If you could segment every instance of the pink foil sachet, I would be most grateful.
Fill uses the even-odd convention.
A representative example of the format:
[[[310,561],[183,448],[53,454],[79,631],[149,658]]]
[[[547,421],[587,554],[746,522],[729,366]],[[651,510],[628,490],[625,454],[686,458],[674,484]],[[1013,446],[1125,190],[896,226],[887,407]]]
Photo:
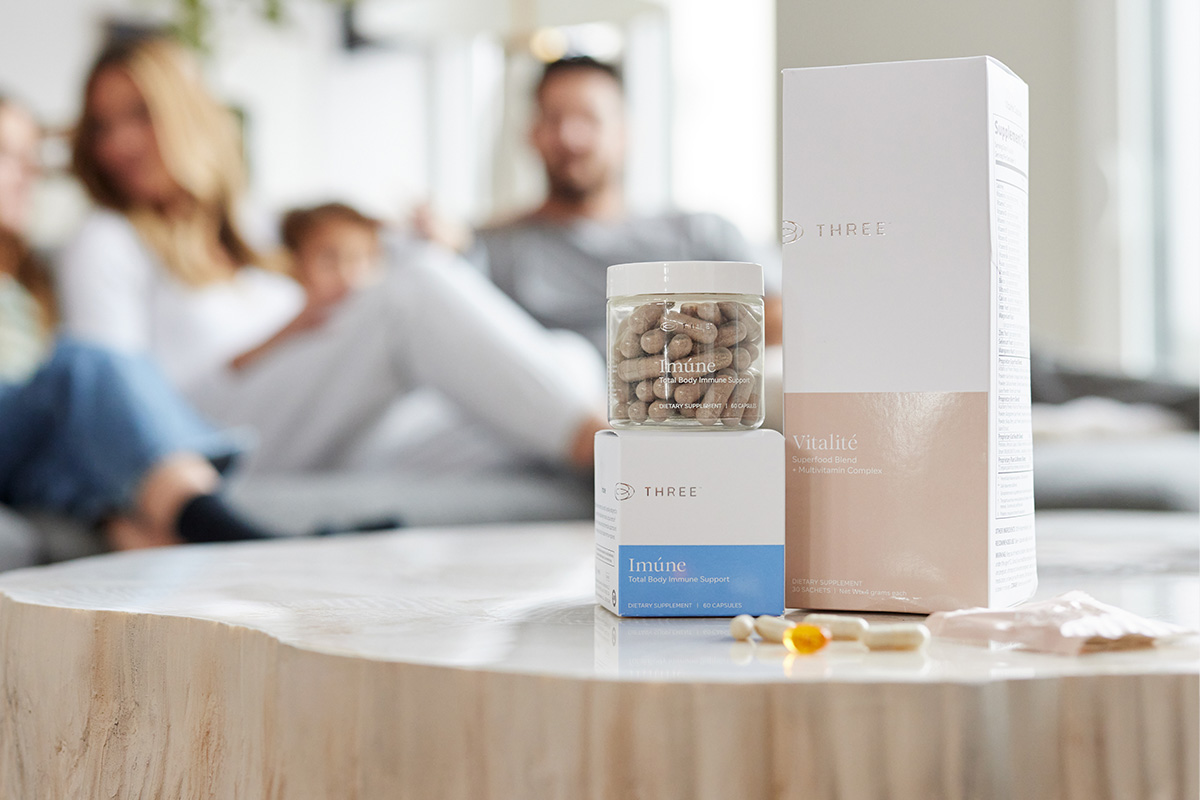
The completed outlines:
[[[1047,600],[1023,604],[1010,609],[996,610],[977,608],[935,613],[928,617],[926,624],[934,636],[979,644],[994,642],[1016,644],[1028,649],[1064,655],[1076,655],[1152,647],[1157,641],[1185,636],[1194,632],[1173,624],[1145,618],[1100,602],[1083,591],[1072,591]]]

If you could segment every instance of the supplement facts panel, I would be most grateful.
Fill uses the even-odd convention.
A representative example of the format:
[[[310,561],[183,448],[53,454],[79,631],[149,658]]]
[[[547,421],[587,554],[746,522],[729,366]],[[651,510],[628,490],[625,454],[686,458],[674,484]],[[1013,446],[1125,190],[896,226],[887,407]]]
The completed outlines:
[[[1030,400],[1028,278],[1028,157],[1026,132],[1021,124],[996,113],[991,120],[995,137],[994,187],[996,226],[994,252],[997,285],[996,298],[998,362],[995,390],[996,404],[995,448],[997,463],[994,544],[996,551],[994,587],[1001,591],[1022,581],[1033,564],[1034,550],[1032,534],[1033,496]]]
[[[998,282],[997,303],[998,338],[999,354],[1003,357],[1027,358],[1029,351],[1028,300],[1028,196],[1027,157],[1023,132],[1014,132],[1011,139],[998,137],[995,164],[996,243],[994,256]],[[1016,125],[997,116],[993,119],[997,130],[1011,131]]]

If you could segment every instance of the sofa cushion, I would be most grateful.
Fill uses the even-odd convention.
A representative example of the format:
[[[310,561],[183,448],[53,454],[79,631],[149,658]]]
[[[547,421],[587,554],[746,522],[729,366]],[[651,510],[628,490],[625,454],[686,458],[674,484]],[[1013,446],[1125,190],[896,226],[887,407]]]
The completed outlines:
[[[37,563],[39,558],[38,547],[38,533],[32,524],[20,515],[4,506],[0,506],[0,571],[30,566]]]
[[[1034,448],[1035,501],[1039,508],[1091,508],[1196,511],[1200,509],[1200,434],[1190,431],[1138,437],[1107,437],[1037,441]]]

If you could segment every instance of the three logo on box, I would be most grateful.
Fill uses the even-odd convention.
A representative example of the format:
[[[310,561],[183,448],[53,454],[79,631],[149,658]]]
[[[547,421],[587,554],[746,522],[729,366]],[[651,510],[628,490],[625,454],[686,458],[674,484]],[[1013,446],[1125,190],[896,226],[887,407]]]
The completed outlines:
[[[649,498],[698,498],[701,487],[697,486],[644,486],[645,496]],[[638,489],[629,484],[621,482],[614,486],[614,496],[619,501],[629,500],[638,494]]]

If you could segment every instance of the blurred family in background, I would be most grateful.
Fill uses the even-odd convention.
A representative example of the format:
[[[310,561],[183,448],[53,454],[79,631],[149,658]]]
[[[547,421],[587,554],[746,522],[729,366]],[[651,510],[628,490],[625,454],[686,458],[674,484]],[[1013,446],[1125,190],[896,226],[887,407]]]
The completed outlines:
[[[174,543],[261,538],[266,534],[231,511],[217,493],[221,473],[241,453],[241,443],[205,424],[167,383],[154,363],[141,353],[109,349],[54,335],[59,314],[53,284],[45,265],[24,239],[29,220],[33,185],[38,173],[38,127],[28,112],[14,101],[0,97],[0,500],[15,507],[55,510],[101,525],[111,547],[130,548]]]
[[[550,62],[544,69],[535,90],[535,112],[529,137],[543,168],[548,192],[540,206],[513,219],[472,231],[454,223],[435,219],[425,210],[417,216],[417,229],[428,237],[462,253],[508,295],[546,327],[572,330],[588,338],[601,351],[605,337],[605,268],[614,264],[662,260],[757,261],[757,257],[743,235],[728,221],[715,214],[672,211],[634,215],[626,207],[623,188],[627,132],[622,77],[614,67],[586,56]],[[777,279],[767,300],[768,343],[781,341]]]
[[[63,246],[42,252],[31,243],[34,189],[41,178],[42,130],[20,98],[0,95],[0,524],[10,509],[69,516],[113,549],[278,536],[271,516],[250,518],[225,494],[233,464],[245,474],[288,475],[402,469],[409,475],[453,475],[462,497],[485,468],[506,475],[565,475],[579,490],[587,513],[593,436],[603,428],[606,268],[617,263],[663,260],[758,261],[766,266],[765,337],[768,346],[781,341],[778,262],[754,249],[734,224],[717,214],[629,207],[631,115],[621,69],[596,58],[559,53],[532,76],[528,142],[544,177],[544,195],[528,209],[473,225],[420,205],[404,227],[365,214],[358,197],[296,198],[276,222],[248,201],[242,124],[209,90],[193,53],[162,34],[113,36],[86,74],[69,138],[70,172],[90,200],[90,210]],[[1199,403],[1194,383],[1142,381],[1066,369],[1034,353],[1033,401],[1064,406],[1087,394],[1167,410],[1171,426],[1196,427]],[[778,349],[767,356],[767,425],[778,424]]]
[[[503,453],[498,463],[590,470],[593,436],[603,425],[604,269],[620,261],[664,259],[750,259],[749,247],[733,226],[715,215],[673,213],[632,217],[623,206],[621,191],[625,129],[620,75],[613,67],[584,57],[549,64],[536,89],[537,111],[530,138],[544,163],[549,192],[541,207],[515,221],[474,231],[426,214],[409,234],[390,228],[341,201],[291,211],[278,227],[282,248],[251,240],[246,223],[244,166],[234,117],[208,91],[190,54],[167,38],[151,36],[115,42],[102,52],[87,76],[71,144],[71,168],[95,207],[49,265],[25,241],[32,187],[38,176],[38,127],[27,110],[11,99],[0,104],[0,298],[4,311],[0,324],[0,503],[68,514],[101,528],[114,548],[268,535],[233,511],[220,496],[221,472],[242,456],[255,471],[334,470],[410,394],[431,390]],[[408,448],[403,426],[383,447],[390,463],[419,468],[422,453],[430,453],[429,430],[408,430],[421,447]],[[465,439],[459,434],[433,446],[441,465],[478,463],[478,452],[452,453]]]

